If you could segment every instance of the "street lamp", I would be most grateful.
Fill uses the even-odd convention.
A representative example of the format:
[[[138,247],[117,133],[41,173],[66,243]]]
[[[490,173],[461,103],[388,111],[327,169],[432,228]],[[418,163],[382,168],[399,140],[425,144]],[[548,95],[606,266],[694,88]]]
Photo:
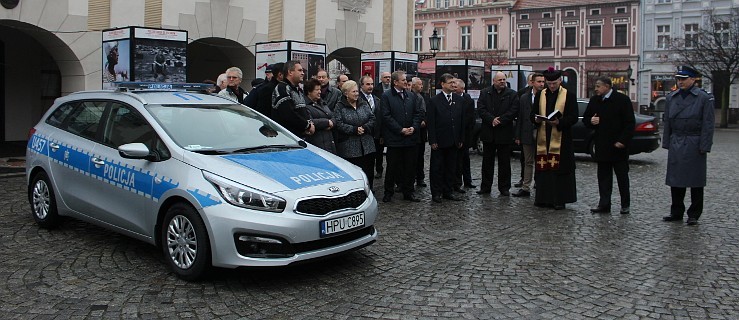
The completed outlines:
[[[434,58],[439,50],[440,42],[441,38],[438,35],[436,30],[434,30],[433,34],[429,38],[430,46],[430,50],[431,54],[419,54],[418,58],[419,62],[419,63],[425,60],[432,58]]]
[[[627,75],[627,78],[631,81],[631,85],[635,85],[635,80],[636,79],[632,78],[633,70],[630,64],[629,65],[626,71]]]

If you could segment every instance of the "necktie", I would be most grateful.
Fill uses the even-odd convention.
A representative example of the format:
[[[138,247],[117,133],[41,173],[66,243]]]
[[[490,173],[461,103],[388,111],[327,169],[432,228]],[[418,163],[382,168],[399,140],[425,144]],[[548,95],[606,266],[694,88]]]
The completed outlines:
[[[453,103],[452,102],[452,99],[451,94],[447,94],[447,99],[449,104]]]
[[[374,108],[374,100],[371,95],[366,95],[366,96],[368,103],[373,111]]]

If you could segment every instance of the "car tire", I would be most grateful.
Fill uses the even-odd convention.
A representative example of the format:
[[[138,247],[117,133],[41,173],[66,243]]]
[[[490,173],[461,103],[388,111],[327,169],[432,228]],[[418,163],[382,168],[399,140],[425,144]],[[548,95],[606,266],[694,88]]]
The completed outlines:
[[[176,203],[168,209],[163,220],[161,230],[161,245],[164,257],[167,262],[176,275],[183,280],[192,281],[200,279],[210,269],[211,259],[209,243],[209,239],[206,228],[201,218],[195,209],[187,203]]]
[[[32,210],[32,214],[35,221],[40,227],[47,229],[52,229],[58,226],[61,222],[61,218],[58,214],[54,191],[49,179],[46,173],[42,171],[36,174],[31,181],[28,191],[29,201]]]

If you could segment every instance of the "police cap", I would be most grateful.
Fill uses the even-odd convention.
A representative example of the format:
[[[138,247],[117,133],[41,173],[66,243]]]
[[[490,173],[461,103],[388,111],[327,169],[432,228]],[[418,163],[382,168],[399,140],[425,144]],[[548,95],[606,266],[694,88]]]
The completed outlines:
[[[696,78],[701,76],[699,72],[692,68],[688,66],[678,66],[677,71],[677,72],[674,77],[683,78]]]

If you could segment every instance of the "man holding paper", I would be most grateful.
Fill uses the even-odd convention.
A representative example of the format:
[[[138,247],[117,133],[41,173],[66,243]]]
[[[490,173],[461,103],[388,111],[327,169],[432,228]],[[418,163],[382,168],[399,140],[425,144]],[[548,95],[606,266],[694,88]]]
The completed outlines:
[[[561,71],[550,68],[543,73],[546,81],[546,89],[537,93],[531,111],[530,118],[537,128],[536,137],[535,180],[537,186],[534,205],[542,207],[552,207],[556,210],[564,209],[566,203],[572,203],[577,201],[576,189],[575,164],[571,132],[571,128],[578,120],[578,107],[576,99],[576,93],[561,86]]]

